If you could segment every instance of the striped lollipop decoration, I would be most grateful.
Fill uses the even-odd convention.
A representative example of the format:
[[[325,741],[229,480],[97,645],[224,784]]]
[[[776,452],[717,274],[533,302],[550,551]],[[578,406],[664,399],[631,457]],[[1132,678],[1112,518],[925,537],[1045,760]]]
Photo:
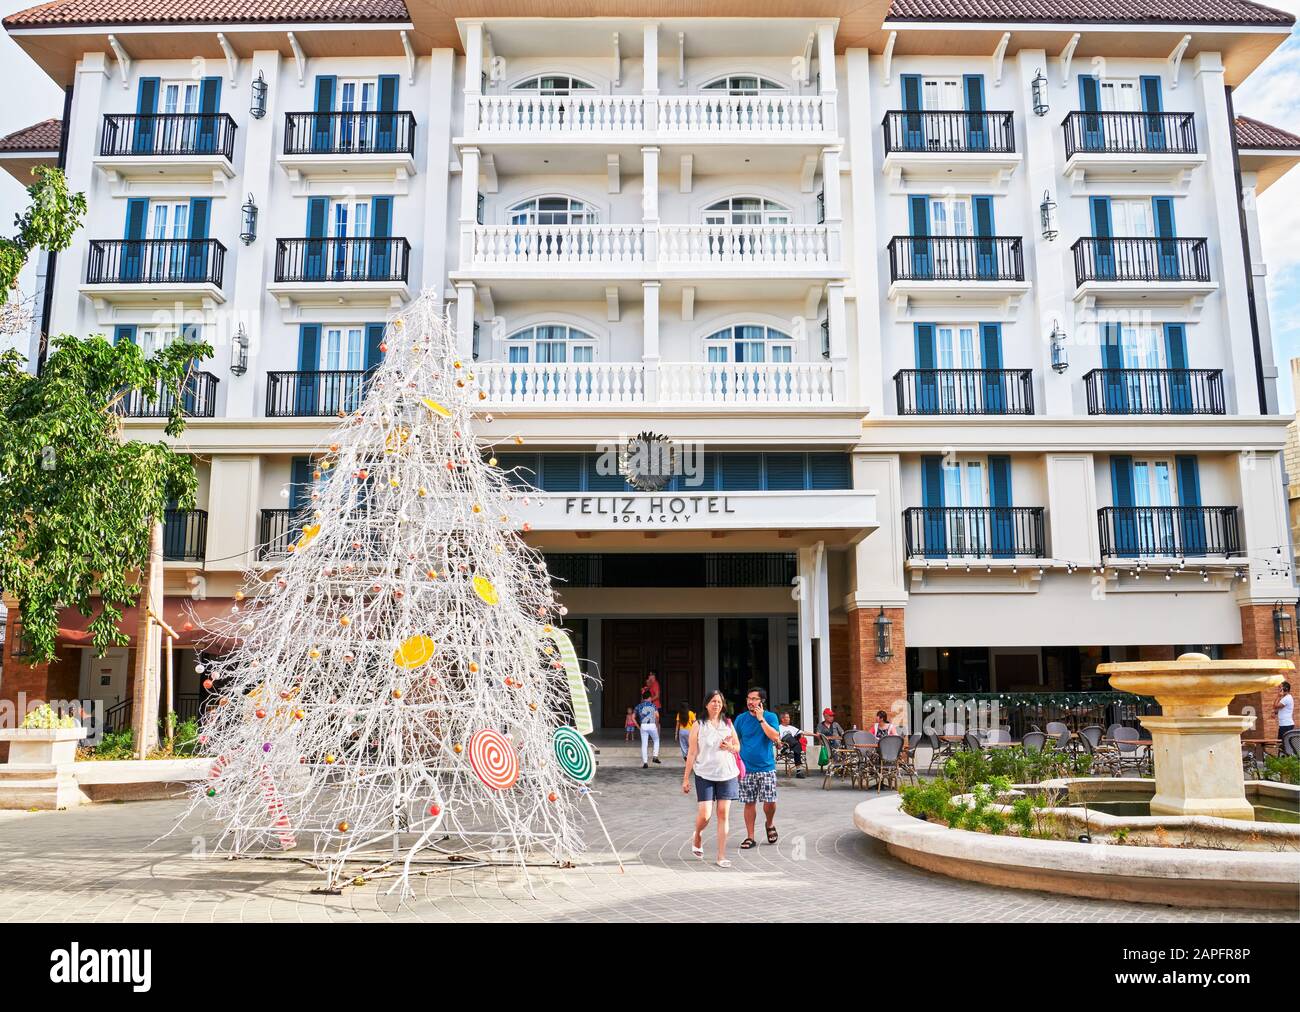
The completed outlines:
[[[491,729],[482,729],[471,735],[468,745],[469,762],[474,772],[487,787],[494,790],[504,790],[514,785],[518,778],[519,772],[518,758],[510,742],[498,731]]]
[[[561,726],[556,728],[553,734],[553,749],[558,763],[564,774],[579,784],[589,784],[595,777],[595,764],[593,751],[586,739],[571,726]]]

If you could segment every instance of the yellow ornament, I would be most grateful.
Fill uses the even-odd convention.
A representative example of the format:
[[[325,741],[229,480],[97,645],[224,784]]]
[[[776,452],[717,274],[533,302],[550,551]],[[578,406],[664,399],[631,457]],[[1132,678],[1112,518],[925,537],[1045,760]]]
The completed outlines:
[[[318,523],[303,528],[301,537],[297,543],[297,548],[304,548],[319,535],[322,526]]]
[[[486,604],[496,606],[499,602],[499,596],[495,587],[492,582],[481,576],[475,576],[472,580],[472,585],[475,592]]]
[[[394,664],[401,668],[412,669],[419,667],[428,662],[434,656],[436,645],[433,639],[423,634],[417,634],[408,638],[394,651],[393,658]]]
[[[451,418],[451,413],[446,407],[439,403],[428,398],[422,398],[422,403],[435,414],[443,418]]]
[[[489,466],[496,467],[498,464],[498,459],[494,456],[490,457],[488,462]]]

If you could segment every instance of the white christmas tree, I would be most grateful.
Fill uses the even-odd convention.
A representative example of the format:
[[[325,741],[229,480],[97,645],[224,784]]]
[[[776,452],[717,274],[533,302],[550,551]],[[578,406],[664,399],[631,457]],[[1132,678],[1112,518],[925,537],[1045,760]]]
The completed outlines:
[[[279,569],[252,573],[229,616],[206,630],[233,648],[200,672],[217,697],[201,727],[204,753],[215,757],[208,781],[196,786],[194,801],[225,827],[221,845],[239,854],[262,848],[310,848],[331,889],[346,883],[376,851],[405,888],[414,855],[429,848],[464,859],[571,862],[583,845],[576,806],[594,772],[590,745],[568,724],[572,715],[590,731],[586,697],[571,689],[572,645],[554,626],[561,616],[543,560],[519,536],[535,503],[475,440],[471,417],[483,405],[471,362],[458,359],[453,332],[436,304],[426,296],[416,301],[387,327],[383,362],[371,376],[363,401],[349,408],[316,468],[304,525]]]

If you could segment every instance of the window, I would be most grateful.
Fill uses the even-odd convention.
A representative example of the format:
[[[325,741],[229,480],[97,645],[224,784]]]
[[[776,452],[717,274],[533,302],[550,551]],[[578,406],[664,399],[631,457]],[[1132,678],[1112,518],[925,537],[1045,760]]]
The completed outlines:
[[[735,74],[723,77],[704,85],[702,90],[709,91],[721,91],[733,96],[754,96],[766,91],[781,91],[785,90],[784,86],[770,79],[756,75]]]
[[[1133,485],[1134,503],[1138,506],[1173,506],[1172,468],[1169,459],[1135,459],[1133,463]]]
[[[595,337],[576,328],[561,324],[553,324],[526,328],[511,335],[508,339],[508,361],[515,363],[552,363],[573,362],[578,363],[594,361],[595,347]]]
[[[712,363],[733,363],[793,362],[793,337],[776,329],[759,325],[736,325],[716,332],[705,339],[707,360]]]
[[[791,224],[791,210],[773,201],[759,197],[739,196],[716,202],[704,210],[704,223],[720,225],[758,225]]]
[[[922,82],[922,109],[929,111],[961,111],[964,107],[964,99],[962,81],[960,77],[947,77],[943,78],[924,78]]]
[[[364,343],[364,332],[362,327],[350,327],[348,328],[331,328],[326,330],[326,338],[322,350],[321,369],[328,371],[348,370],[357,371],[363,369]]]
[[[168,201],[151,201],[149,208],[149,222],[146,234],[152,239],[159,240],[188,238],[189,201],[176,202]]]
[[[1132,79],[1102,79],[1100,83],[1101,106],[1103,112],[1134,112],[1140,109],[1138,82]]]
[[[377,81],[374,77],[366,79],[338,79],[335,93],[337,97],[337,112],[372,112],[376,107]]]
[[[929,201],[930,217],[930,231],[932,236],[949,236],[966,237],[972,235],[971,226],[972,218],[970,197],[945,195],[946,196],[932,196]]]
[[[190,114],[197,113],[199,109],[200,85],[199,81],[163,81],[161,85],[161,105],[160,112],[166,114]]]
[[[1148,238],[1154,235],[1151,201],[1143,199],[1111,199],[1110,204],[1110,218],[1112,235],[1118,238]]]
[[[369,236],[369,222],[371,202],[367,200],[344,200],[332,200],[330,209],[331,235],[335,238],[360,238]]]
[[[962,325],[936,325],[936,367],[940,369],[980,369],[979,347],[976,338],[976,327],[973,323]]]
[[[551,74],[529,78],[514,85],[513,90],[533,92],[543,96],[567,96],[576,91],[587,91],[594,90],[593,84],[567,75]]]
[[[177,338],[177,332],[175,328],[153,327],[138,327],[136,333],[136,342],[143,355],[147,358],[174,342]]]
[[[509,209],[510,224],[519,225],[572,225],[597,223],[596,211],[579,199],[562,196],[546,196],[531,199],[517,204]]]
[[[1159,369],[1165,367],[1165,344],[1162,327],[1156,326],[1135,326],[1128,324],[1119,324],[1117,328],[1121,367],[1125,369]]]
[[[965,460],[959,459],[951,462],[947,461],[943,464],[944,504],[947,507],[984,507],[988,502],[984,463],[981,459]]]

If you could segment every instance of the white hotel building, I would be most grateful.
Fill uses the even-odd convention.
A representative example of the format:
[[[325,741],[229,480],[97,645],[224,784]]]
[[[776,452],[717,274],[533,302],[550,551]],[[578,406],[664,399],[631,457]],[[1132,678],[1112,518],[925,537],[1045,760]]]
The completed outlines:
[[[800,701],[804,726],[827,704],[848,727],[912,692],[1040,696],[1052,706],[1108,706],[1097,663],[1199,649],[1269,657],[1292,645],[1274,632],[1274,605],[1295,603],[1274,362],[1254,197],[1300,159],[1300,136],[1233,115],[1231,92],[1290,34],[1292,17],[1246,0],[894,0],[692,4],[576,1],[551,18],[542,4],[489,0],[461,19],[424,0],[56,0],[5,19],[5,30],[67,94],[64,118],[0,140],[0,162],[23,181],[32,164],[61,164],[90,209],[74,247],[43,265],[45,333],[103,334],[149,346],[199,335],[217,346],[185,397],[191,420],[181,440],[200,472],[199,509],[166,522],[168,616],[182,633],[181,710],[201,705],[184,608],[225,609],[247,566],[273,566],[305,501],[312,457],[363,385],[387,316],[424,290],[444,300],[493,416],[480,427],[505,466],[526,468],[545,495],[529,536],[549,557],[581,653],[602,679],[596,712],[618,727],[648,668],[658,669],[670,706],[719,684],[733,699],[757,681],[778,705]],[[130,650],[91,658],[80,616],[69,616],[56,663],[27,668],[14,614],[0,693],[101,698],[120,721],[130,696]],[[702,453],[699,480],[642,493],[596,465],[604,446],[645,430]],[[164,439],[157,404],[129,405],[131,435]]]

